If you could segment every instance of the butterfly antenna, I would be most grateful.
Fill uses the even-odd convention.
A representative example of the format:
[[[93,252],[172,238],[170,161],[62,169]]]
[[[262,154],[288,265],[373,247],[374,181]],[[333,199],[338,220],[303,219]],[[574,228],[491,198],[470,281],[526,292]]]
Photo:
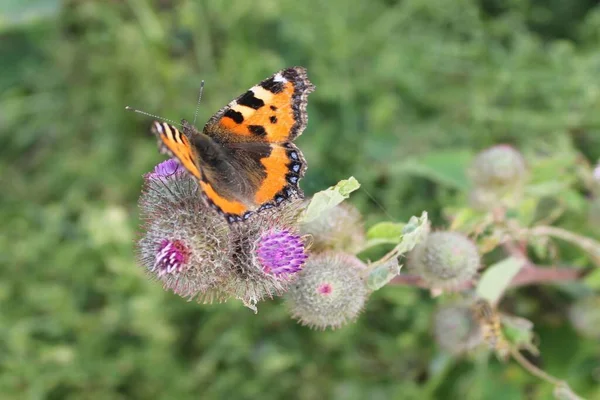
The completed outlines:
[[[196,125],[195,124],[197,117],[199,111],[200,103],[202,96],[203,91],[205,82],[206,81],[202,80],[199,92],[196,110],[195,111],[194,119],[192,125]]]
[[[129,106],[124,107],[126,110],[131,111],[157,119],[170,123],[177,126],[181,127],[182,125],[176,122],[166,118],[155,115],[136,109]]]

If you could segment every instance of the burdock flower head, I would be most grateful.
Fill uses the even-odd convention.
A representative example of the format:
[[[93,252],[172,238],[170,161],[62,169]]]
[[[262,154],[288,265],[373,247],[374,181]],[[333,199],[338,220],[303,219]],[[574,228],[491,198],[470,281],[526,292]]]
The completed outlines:
[[[453,354],[459,354],[472,349],[482,343],[483,338],[480,326],[475,317],[472,310],[472,301],[466,299],[442,306],[438,309],[434,316],[433,323],[433,333],[437,343],[445,350]]]
[[[339,252],[327,252],[312,255],[286,294],[286,298],[291,315],[304,325],[320,329],[339,327],[357,318],[368,296],[368,291],[362,275],[366,267],[360,260],[350,254]]]
[[[366,240],[364,226],[360,212],[353,206],[346,203],[342,203],[324,212],[316,219],[301,226],[302,233],[311,234],[313,241],[313,251],[319,252],[327,250],[340,250],[355,253],[364,246]]]
[[[452,289],[474,278],[480,266],[480,255],[474,242],[458,232],[438,231],[430,234],[424,242],[417,245],[409,255],[408,266],[421,276],[431,287]]]
[[[182,297],[195,298],[205,302],[220,301],[233,297],[241,300],[254,311],[256,303],[264,298],[282,294],[303,266],[307,258],[304,238],[298,233],[297,222],[302,202],[294,200],[269,210],[254,214],[243,222],[228,225],[223,217],[208,206],[203,200],[197,182],[174,161],[170,160],[160,164],[150,173],[145,176],[144,189],[140,198],[141,216],[145,223],[142,227],[142,236],[138,243],[139,260],[149,274],[162,282],[164,286]]]
[[[201,301],[209,302],[227,298],[220,289],[222,282],[230,276],[228,228],[223,218],[207,207],[201,197],[197,183],[173,159],[160,164],[150,173],[145,176],[145,181],[139,204],[143,222],[142,235],[137,244],[139,262],[146,270],[149,275],[161,281],[166,288],[183,297],[196,298]]]
[[[305,241],[303,237],[299,235],[296,221],[301,205],[300,201],[293,201],[268,211],[253,215],[244,223],[231,225],[231,246],[232,274],[228,279],[224,287],[225,292],[241,300],[248,306],[254,309],[255,304],[266,297],[272,298],[285,292],[298,273],[303,267],[307,258]]]
[[[165,238],[161,243],[155,258],[155,262],[151,271],[156,273],[160,277],[166,274],[175,274],[180,273],[188,266],[187,264],[189,256],[189,251],[186,245],[181,241],[177,240],[171,241]]]
[[[492,188],[505,187],[517,185],[525,178],[527,172],[527,168],[525,160],[522,154],[512,146],[508,145],[496,145],[478,153],[473,162],[469,170],[469,175],[476,186]]]
[[[156,179],[172,177],[176,177],[176,174],[185,174],[185,170],[181,167],[177,161],[173,159],[169,159],[159,164],[155,167],[153,171],[146,175],[147,178],[152,179]]]
[[[301,269],[307,257],[303,241],[301,236],[288,229],[283,228],[274,228],[266,231],[262,234],[257,244],[256,253],[259,262],[264,272],[277,277],[286,277],[294,274]]]

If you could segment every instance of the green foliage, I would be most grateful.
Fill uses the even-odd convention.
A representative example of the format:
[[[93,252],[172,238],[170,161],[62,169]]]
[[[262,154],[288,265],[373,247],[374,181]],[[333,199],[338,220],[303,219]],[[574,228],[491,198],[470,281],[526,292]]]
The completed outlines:
[[[394,258],[378,265],[373,268],[370,272],[367,277],[366,283],[369,290],[375,291],[380,289],[386,285],[395,277],[399,274],[402,266],[398,263],[397,259]]]
[[[395,222],[383,221],[385,222],[380,222],[372,226],[367,232],[367,248],[381,244],[396,244],[400,242],[402,238],[402,234],[405,224]]]
[[[441,185],[460,190],[465,190],[469,188],[469,183],[466,177],[466,166],[473,156],[471,151],[458,149],[451,151],[431,151],[419,157],[410,158],[391,167],[391,172],[395,174],[410,174],[429,179]]]
[[[431,288],[448,289],[454,289],[470,283],[477,277],[477,272],[481,266],[481,257],[475,242],[459,232],[438,231],[430,233],[423,242],[418,244],[411,253],[409,260],[411,269]]]
[[[306,223],[310,222],[318,218],[322,214],[335,207],[349,197],[351,193],[359,188],[361,184],[353,177],[339,182],[334,186],[314,194],[305,211],[301,219],[301,222]]]
[[[523,261],[513,258],[508,258],[488,267],[479,281],[476,290],[477,295],[495,305],[499,301],[502,294],[508,287],[511,281],[522,267]]]
[[[309,126],[297,142],[310,165],[302,186],[309,195],[353,174],[363,185],[351,198],[371,225],[383,220],[402,221],[427,209],[434,226],[445,225],[442,216],[452,216],[451,229],[482,236],[478,244],[497,263],[501,233],[486,212],[464,206],[470,187],[464,174],[470,155],[493,144],[508,143],[524,152],[530,172],[528,184],[507,212],[508,220],[526,228],[542,222],[594,238],[599,232],[588,220],[589,168],[600,156],[600,52],[600,11],[595,1],[473,0],[354,0],[158,1],[11,1],[0,4],[0,180],[3,189],[0,198],[0,388],[3,398],[96,399],[288,398],[513,399],[549,399],[553,389],[512,364],[453,359],[438,350],[431,337],[431,318],[435,301],[416,288],[386,287],[373,293],[357,323],[333,332],[313,332],[294,323],[279,300],[262,305],[258,316],[234,302],[209,306],[186,302],[147,279],[136,265],[133,249],[138,211],[136,204],[144,174],[161,160],[145,118],[123,111],[126,104],[173,119],[193,116],[200,79],[207,80],[199,121],[203,121],[244,90],[283,66],[304,65],[317,88],[309,99]],[[583,281],[511,291],[510,307],[535,324],[544,369],[568,381],[576,393],[589,399],[600,397],[597,374],[598,342],[581,337],[565,321],[569,303],[600,286],[597,270]],[[589,267],[594,261],[574,243],[545,236],[528,239],[535,263]],[[371,232],[370,240],[394,241],[400,225],[389,225],[382,235]]]

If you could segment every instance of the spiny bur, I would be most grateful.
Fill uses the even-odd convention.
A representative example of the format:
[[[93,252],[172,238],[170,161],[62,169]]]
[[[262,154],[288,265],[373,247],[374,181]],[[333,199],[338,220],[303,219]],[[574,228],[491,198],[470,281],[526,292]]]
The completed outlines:
[[[302,233],[311,235],[313,239],[312,251],[317,252],[328,250],[340,250],[352,253],[359,251],[364,245],[365,241],[365,232],[361,214],[354,206],[346,203],[343,203],[325,212],[318,218],[301,226]]]
[[[526,175],[527,169],[525,160],[521,153],[513,147],[509,145],[496,145],[480,152],[475,158],[469,170],[469,175],[476,186],[481,187],[494,188],[511,186],[521,183]]]
[[[461,300],[441,307],[435,312],[433,320],[433,333],[436,341],[441,348],[452,354],[460,354],[472,349],[484,342],[483,339],[480,325],[472,311],[472,302],[469,300]]]
[[[341,252],[326,252],[311,255],[303,268],[285,296],[291,315],[301,323],[317,329],[338,328],[350,321],[355,320],[362,309],[368,296],[368,292],[362,275],[366,267],[361,261],[352,255]]]
[[[409,267],[418,274],[433,288],[454,288],[474,278],[480,266],[480,256],[475,243],[461,233],[444,231],[430,233],[424,242],[417,245],[409,255]]]
[[[160,164],[150,173],[145,176],[144,188],[140,197],[139,204],[143,223],[141,236],[137,243],[138,260],[149,275],[162,282],[164,287],[183,297],[190,299],[196,298],[200,301],[209,302],[226,299],[220,288],[230,274],[230,262],[228,258],[228,228],[222,217],[211,211],[201,199],[197,183],[172,159]]]
[[[256,303],[264,298],[282,294],[298,272],[302,269],[307,257],[304,238],[298,233],[297,218],[300,213],[300,200],[292,201],[266,212],[254,215],[244,223],[228,225],[221,216],[205,204],[195,180],[172,159],[160,164],[150,173],[145,176],[144,188],[139,202],[143,224],[142,235],[137,244],[140,263],[150,275],[162,282],[164,287],[183,297],[194,298],[204,302],[223,301],[231,297],[242,300],[246,305],[255,310]]]
[[[298,233],[297,223],[301,202],[296,200],[268,211],[253,215],[244,224],[235,224],[231,226],[231,252],[229,257],[232,261],[232,273],[223,289],[235,297],[240,299],[251,308],[259,301],[265,298],[270,298],[283,294],[304,266],[308,256],[306,250],[305,238]]]

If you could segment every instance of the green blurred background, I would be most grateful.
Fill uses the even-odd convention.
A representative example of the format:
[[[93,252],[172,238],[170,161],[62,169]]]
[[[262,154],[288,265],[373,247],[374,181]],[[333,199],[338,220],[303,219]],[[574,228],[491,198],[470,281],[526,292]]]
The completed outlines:
[[[444,224],[440,211],[458,188],[416,173],[409,162],[450,149],[458,161],[494,143],[512,143],[522,148],[566,137],[592,161],[600,157],[600,9],[593,0],[355,0],[117,1],[2,0],[0,7],[0,221],[0,399],[190,399],[194,398],[403,399],[547,399],[552,390],[511,363],[447,360],[431,340],[430,321],[436,300],[416,288],[390,287],[375,293],[358,322],[337,331],[314,332],[291,321],[279,300],[261,304],[257,316],[237,302],[215,305],[188,303],[151,282],[135,264],[133,245],[138,224],[136,203],[144,174],[162,159],[148,130],[150,119],[123,110],[126,104],[175,120],[193,117],[200,80],[207,80],[199,120],[204,121],[235,96],[284,66],[303,65],[317,89],[309,98],[309,126],[298,142],[310,165],[302,185],[309,195],[353,174],[364,186],[351,201],[364,212],[368,224],[383,218],[402,220],[428,209],[436,227]],[[597,343],[580,338],[564,321],[567,304],[551,287],[519,290],[520,314],[535,321],[543,356],[536,361],[549,372],[566,379],[582,395],[598,393]]]

